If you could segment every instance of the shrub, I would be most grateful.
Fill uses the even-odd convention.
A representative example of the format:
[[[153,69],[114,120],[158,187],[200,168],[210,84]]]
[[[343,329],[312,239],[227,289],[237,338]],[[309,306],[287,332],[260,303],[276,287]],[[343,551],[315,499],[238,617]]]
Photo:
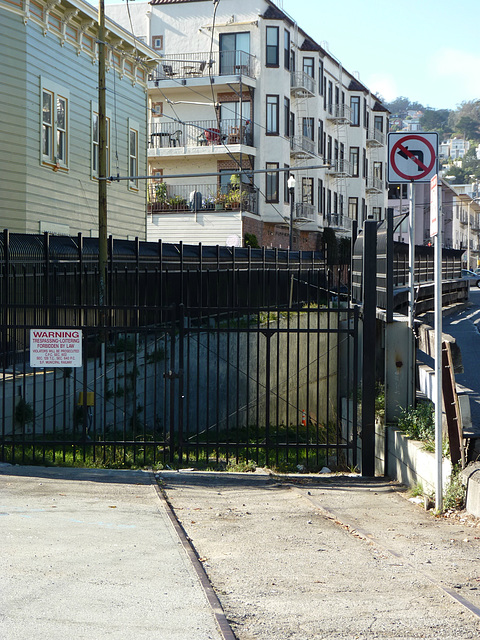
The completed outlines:
[[[424,402],[419,404],[416,408],[410,407],[406,409],[402,409],[398,422],[399,428],[403,430],[407,436],[415,440],[419,440],[430,444],[435,441],[435,429],[434,406],[432,402]]]

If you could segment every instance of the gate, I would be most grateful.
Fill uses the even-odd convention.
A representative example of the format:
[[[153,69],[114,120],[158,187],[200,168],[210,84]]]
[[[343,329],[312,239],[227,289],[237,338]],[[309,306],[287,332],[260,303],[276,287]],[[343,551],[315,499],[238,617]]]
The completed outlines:
[[[358,312],[341,290],[339,274],[300,265],[295,270],[287,263],[284,269],[246,268],[203,271],[196,269],[142,273],[137,269],[112,270],[109,275],[109,304],[102,308],[88,298],[95,289],[96,273],[60,272],[3,272],[1,294],[3,298],[2,359],[0,394],[1,433],[0,456],[4,462],[113,466],[193,465],[199,468],[247,468],[252,464],[287,469],[297,465],[308,469],[353,467],[357,464]],[[83,329],[82,366],[77,368],[30,368],[30,329],[67,327]],[[166,300],[179,290],[182,296],[168,305]],[[80,298],[70,298],[80,288]]]

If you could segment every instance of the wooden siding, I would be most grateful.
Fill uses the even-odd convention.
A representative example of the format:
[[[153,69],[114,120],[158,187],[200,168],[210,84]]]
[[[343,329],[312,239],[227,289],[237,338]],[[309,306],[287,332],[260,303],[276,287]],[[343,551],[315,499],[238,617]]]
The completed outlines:
[[[147,241],[155,241],[161,240],[170,243],[177,243],[181,241],[186,244],[196,244],[215,245],[226,246],[228,237],[236,235],[242,244],[242,221],[240,213],[224,212],[217,212],[206,214],[200,212],[196,214],[190,213],[166,214],[159,214],[149,215],[147,221]]]
[[[0,42],[0,53],[4,62],[0,71],[2,88],[8,96],[8,104],[3,104],[3,114],[8,127],[8,134],[2,141],[2,174],[8,187],[0,202],[0,225],[13,231],[35,233],[52,225],[64,225],[65,232],[98,235],[98,182],[91,177],[91,102],[97,103],[98,67],[85,52],[77,55],[77,49],[67,41],[62,47],[58,38],[49,32],[44,36],[40,26],[30,20],[25,27],[20,16],[0,8],[0,19],[2,23],[2,38]],[[118,156],[118,171],[121,176],[128,176],[128,118],[139,122],[138,140],[139,144],[138,164],[140,176],[146,174],[146,94],[144,88],[128,79],[110,71],[107,75],[107,109],[111,116],[110,149],[112,174],[117,174],[116,152]],[[69,154],[68,171],[52,169],[41,164],[41,81],[62,86],[69,94]],[[127,181],[109,183],[108,192],[108,233],[118,237],[134,237],[145,238],[146,224],[146,181],[139,181],[139,191],[129,190]],[[7,163],[4,158],[9,153],[12,160]]]

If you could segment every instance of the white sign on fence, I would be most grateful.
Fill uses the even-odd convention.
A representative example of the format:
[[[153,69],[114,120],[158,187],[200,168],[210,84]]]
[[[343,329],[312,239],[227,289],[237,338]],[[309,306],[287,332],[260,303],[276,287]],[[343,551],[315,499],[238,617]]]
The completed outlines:
[[[30,329],[30,367],[82,367],[82,331],[77,329]]]

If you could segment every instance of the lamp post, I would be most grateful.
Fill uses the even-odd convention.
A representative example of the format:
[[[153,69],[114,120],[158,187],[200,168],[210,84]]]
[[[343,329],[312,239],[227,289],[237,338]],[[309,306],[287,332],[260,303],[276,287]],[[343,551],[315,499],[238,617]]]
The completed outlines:
[[[290,196],[290,210],[289,233],[289,249],[292,250],[293,248],[293,221],[294,195],[294,191],[296,182],[295,177],[291,174],[288,179],[287,184]]]

